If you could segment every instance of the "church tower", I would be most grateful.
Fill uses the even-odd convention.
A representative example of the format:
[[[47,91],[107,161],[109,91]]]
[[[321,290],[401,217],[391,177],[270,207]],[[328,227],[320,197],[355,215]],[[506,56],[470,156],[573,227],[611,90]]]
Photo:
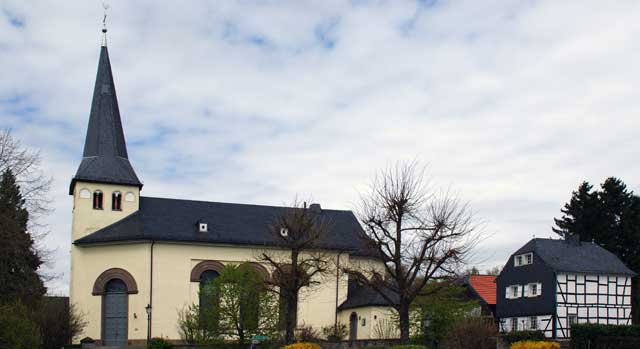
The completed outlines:
[[[73,196],[74,205],[73,214],[72,242],[117,221],[138,210],[139,206],[139,195],[142,185],[129,161],[126,146],[106,41],[106,29],[104,29],[105,36],[102,44],[82,160],[78,169],[70,184],[69,194]]]

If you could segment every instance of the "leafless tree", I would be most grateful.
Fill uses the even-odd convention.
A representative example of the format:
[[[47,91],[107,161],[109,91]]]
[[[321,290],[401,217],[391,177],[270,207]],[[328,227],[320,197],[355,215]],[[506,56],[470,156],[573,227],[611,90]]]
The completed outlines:
[[[382,170],[372,184],[368,193],[362,195],[362,204],[358,213],[365,232],[364,240],[381,259],[383,263],[367,263],[350,267],[344,270],[354,276],[358,282],[372,288],[392,305],[398,313],[401,341],[407,341],[409,337],[409,313],[410,305],[417,296],[424,293],[425,287],[429,281],[453,275],[463,267],[479,237],[479,230],[468,204],[462,202],[449,191],[435,191],[430,188],[424,178],[425,171],[415,163],[399,163]]]
[[[261,251],[258,259],[267,264],[273,269],[273,277],[268,281],[270,288],[279,294],[281,301],[281,318],[285,332],[285,343],[292,343],[295,339],[295,331],[297,324],[298,303],[300,298],[300,291],[304,288],[310,288],[321,283],[324,277],[331,272],[332,266],[326,253],[322,248],[322,242],[331,225],[330,221],[324,217],[319,208],[307,207],[306,203],[300,204],[296,201],[285,213],[276,218],[269,228],[270,234],[279,242],[277,248]]]
[[[33,219],[47,213],[50,208],[50,203],[49,192],[52,181],[52,177],[46,175],[41,166],[41,156],[39,151],[30,150],[23,146],[18,140],[13,137],[10,129],[5,128],[0,130],[0,173],[4,173],[5,170],[10,169],[17,179],[17,184],[20,185],[21,193],[25,201],[26,208],[29,211],[30,221],[33,225]]]

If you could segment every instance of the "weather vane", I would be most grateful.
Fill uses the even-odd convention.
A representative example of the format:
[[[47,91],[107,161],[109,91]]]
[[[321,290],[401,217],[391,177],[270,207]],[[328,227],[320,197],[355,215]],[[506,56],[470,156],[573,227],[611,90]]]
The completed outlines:
[[[107,2],[105,1],[104,0],[102,5],[104,10],[103,22],[102,20],[103,26],[102,31],[103,35],[102,46],[107,46],[106,40],[107,26],[106,28],[107,11],[109,8],[109,6]]]

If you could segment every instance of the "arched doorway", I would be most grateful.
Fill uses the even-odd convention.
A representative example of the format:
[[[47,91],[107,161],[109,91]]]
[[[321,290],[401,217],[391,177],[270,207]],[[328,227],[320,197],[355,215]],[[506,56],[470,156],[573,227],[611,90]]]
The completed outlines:
[[[356,312],[352,312],[349,319],[349,340],[357,340],[358,317]]]
[[[127,331],[128,323],[128,290],[124,281],[120,279],[112,279],[105,284],[103,296],[103,317],[102,322],[103,326],[102,331],[103,345],[107,346],[126,345],[128,337]]]

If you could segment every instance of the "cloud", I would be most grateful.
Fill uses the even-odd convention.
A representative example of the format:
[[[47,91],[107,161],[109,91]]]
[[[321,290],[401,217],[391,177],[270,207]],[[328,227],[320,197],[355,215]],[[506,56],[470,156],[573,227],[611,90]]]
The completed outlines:
[[[568,2],[543,1],[505,2],[444,1],[410,2],[372,1],[208,2],[112,1],[108,19],[108,42],[130,157],[145,186],[144,195],[265,204],[289,203],[296,194],[311,196],[325,207],[354,208],[361,191],[380,167],[399,158],[427,162],[433,183],[452,188],[471,204],[485,222],[488,237],[479,247],[481,270],[504,263],[507,256],[533,236],[549,237],[552,219],[582,180],[600,183],[606,176],[619,176],[638,192],[640,185],[633,182],[640,169],[637,159],[640,102],[635,87],[640,73],[635,67],[640,58],[638,3]],[[30,3],[9,0],[0,8],[0,65],[4,74],[0,86],[0,119],[25,144],[42,150],[46,168],[54,177],[55,212],[46,219],[51,231],[45,244],[56,249],[54,270],[63,276],[48,285],[56,292],[66,292],[68,281],[71,205],[66,188],[80,161],[99,51],[102,6],[94,2]]]

